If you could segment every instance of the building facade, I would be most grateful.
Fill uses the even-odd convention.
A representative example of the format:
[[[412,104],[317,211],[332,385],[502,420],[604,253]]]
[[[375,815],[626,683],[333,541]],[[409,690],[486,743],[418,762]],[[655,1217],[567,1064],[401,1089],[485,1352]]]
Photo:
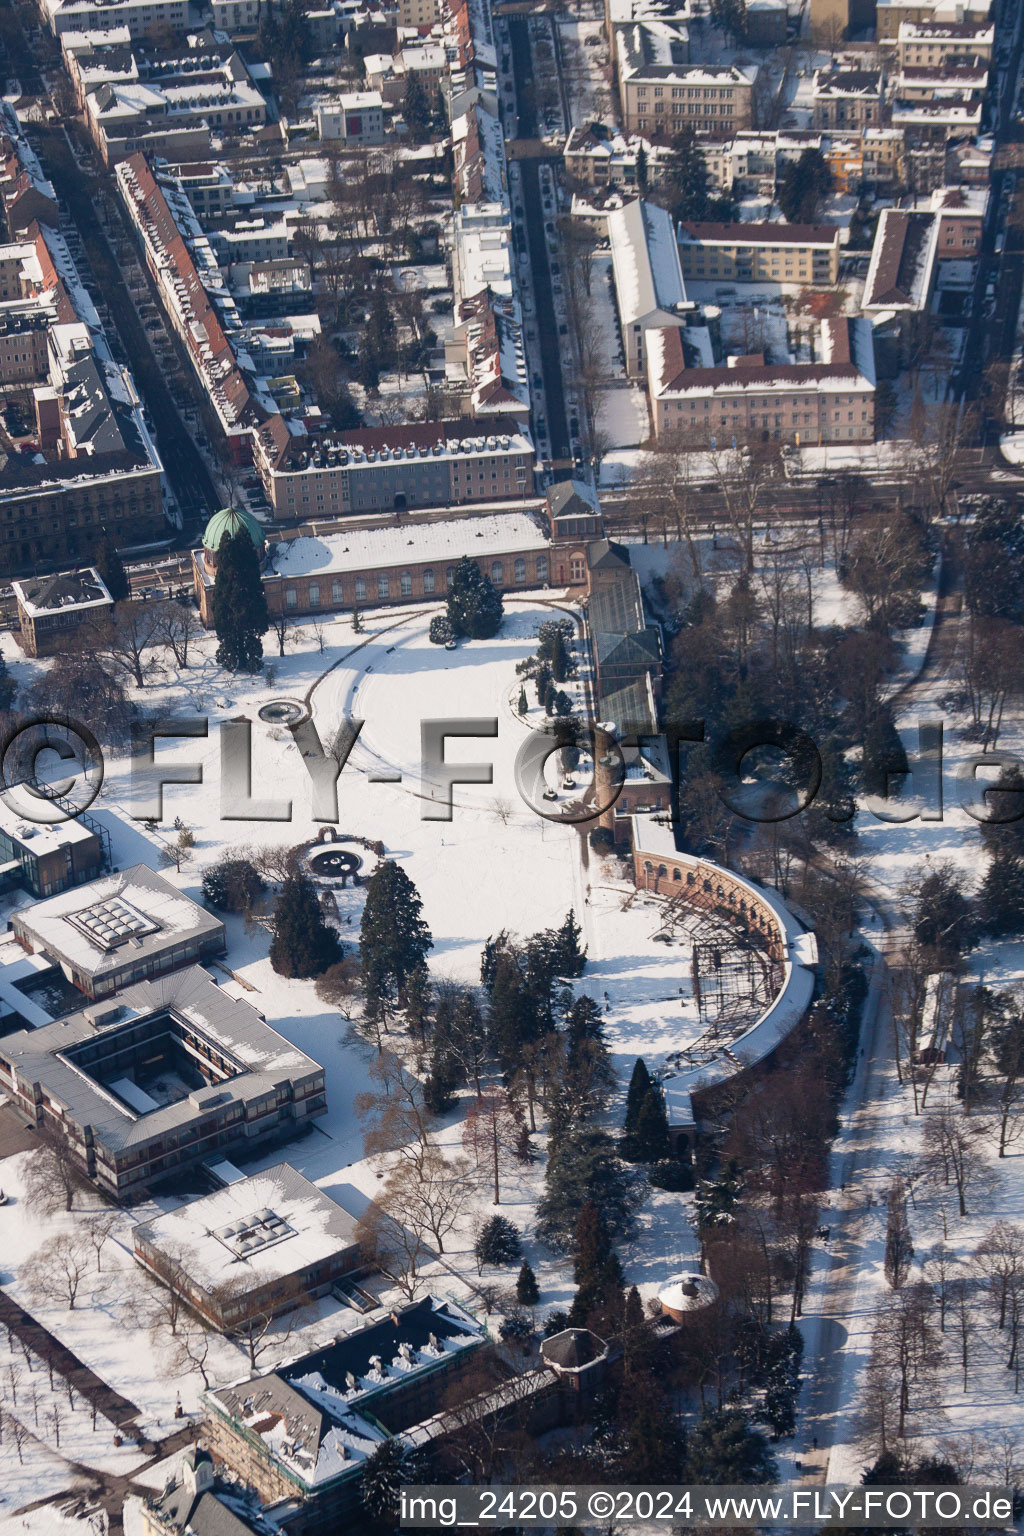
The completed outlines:
[[[705,223],[683,220],[678,227],[679,252],[684,280],[714,280],[744,283],[795,283],[805,286],[832,286],[839,280],[840,234],[839,227],[783,224]]]
[[[20,1031],[0,1039],[0,1086],[35,1127],[59,1137],[84,1175],[116,1200],[132,1199],[154,1181],[213,1157],[251,1155],[266,1145],[300,1135],[326,1108],[323,1068],[274,1031],[250,1005],[230,997],[201,968],[193,966],[165,978],[129,986],[114,998],[38,1028]]]

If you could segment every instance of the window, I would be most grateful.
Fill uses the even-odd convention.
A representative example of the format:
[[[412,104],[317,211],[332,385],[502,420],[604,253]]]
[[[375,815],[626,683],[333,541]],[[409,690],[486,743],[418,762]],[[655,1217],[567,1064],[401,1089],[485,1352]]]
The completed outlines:
[[[434,592],[435,588],[435,582],[434,571],[429,568],[423,571],[423,590],[425,594]]]
[[[366,582],[364,577],[356,576],[354,584],[356,601],[366,599]]]
[[[314,607],[320,606],[321,599],[320,592],[320,587],[318,583],[311,583],[308,590],[308,598],[309,606]]]
[[[499,560],[494,560],[491,565],[490,577],[493,585],[501,585],[503,582],[503,563]]]
[[[449,565],[446,569],[446,584],[448,591],[452,588],[454,583],[455,567]]]
[[[388,599],[390,590],[388,573],[382,572],[378,574],[377,585],[377,594],[379,599]]]
[[[403,572],[400,577],[400,588],[402,596],[410,596],[412,593],[412,578],[410,572]]]
[[[515,560],[514,565],[514,579],[516,583],[523,583],[526,579],[526,560],[520,557]]]
[[[538,581],[547,581],[548,577],[548,557],[542,554],[537,556],[536,569]]]
[[[294,587],[285,588],[285,602],[287,608],[295,608],[297,605],[297,593]]]
[[[343,585],[341,579],[334,579],[332,582],[332,603],[340,604],[343,600]]]

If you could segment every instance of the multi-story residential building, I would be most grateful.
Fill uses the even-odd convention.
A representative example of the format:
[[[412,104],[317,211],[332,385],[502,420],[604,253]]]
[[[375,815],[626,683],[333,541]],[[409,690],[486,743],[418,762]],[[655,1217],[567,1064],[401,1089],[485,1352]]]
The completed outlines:
[[[861,303],[862,311],[871,317],[904,316],[927,310],[934,286],[940,224],[940,215],[935,211],[910,211],[883,209],[879,219]]]
[[[786,0],[745,0],[745,41],[750,47],[765,48],[774,48],[785,44],[789,19]]]
[[[987,188],[944,187],[933,190],[926,206],[938,215],[938,224],[935,249],[936,259],[975,259],[980,255],[989,197]]]
[[[812,89],[813,123],[817,130],[859,130],[880,125],[883,99],[883,74],[879,72],[848,68],[815,70]]]
[[[601,123],[593,122],[572,128],[563,152],[563,162],[567,173],[578,181],[590,186],[606,186],[644,190],[637,185],[637,162],[645,163],[646,186],[656,186],[664,180],[671,164],[674,151],[670,142],[635,136],[628,137]]]
[[[379,91],[384,101],[394,107],[400,107],[404,101],[410,81],[416,79],[431,101],[444,81],[447,71],[447,59],[444,47],[439,43],[427,40],[414,43],[408,43],[393,54],[367,55],[364,61],[366,78],[371,89]]]
[[[320,141],[341,143],[347,146],[378,146],[384,143],[384,102],[379,90],[369,90],[332,95],[314,103],[313,114]]]
[[[241,368],[224,325],[230,316],[236,330],[241,327],[220,271],[184,194],[171,176],[158,181],[141,153],[119,163],[115,172],[118,188],[168,319],[184,347],[231,457],[238,463],[249,460],[251,430],[275,409],[272,399],[262,395],[259,382]],[[190,229],[191,247],[187,244],[168,199],[174,203],[178,218]],[[222,290],[222,299],[215,308],[209,294]],[[197,270],[196,261],[204,260],[203,277]]]
[[[483,419],[496,415],[521,415],[525,420],[530,408],[529,383],[521,314],[517,300],[510,294],[501,295],[486,289],[458,304],[452,338],[445,343],[446,394],[458,407],[457,414]]]
[[[407,28],[421,29],[431,27],[441,20],[442,7],[439,0],[398,0],[397,10],[399,26]]]
[[[312,614],[444,599],[461,556],[472,558],[497,588],[512,591],[547,586],[551,576],[552,547],[542,520],[542,503],[492,504],[464,516],[440,522],[409,521],[402,524],[329,532],[320,531],[315,539],[301,532],[280,542],[264,566],[263,581],[269,609],[274,613]],[[204,625],[212,625],[211,599],[216,577],[216,553],[220,538],[215,517],[201,549],[193,552],[193,583]],[[263,547],[259,529],[248,531]]]
[[[928,67],[910,66],[898,72],[894,87],[895,98],[903,102],[932,101],[945,97],[954,91],[961,100],[967,93],[980,101],[988,88],[989,72],[987,64]]]
[[[266,103],[238,52],[231,55],[215,65],[209,57],[189,57],[167,64],[157,60],[138,70],[139,78],[119,83],[112,79],[88,91],[85,98],[86,126],[108,168],[138,151],[173,159],[201,159],[211,154],[211,136],[240,138],[261,128],[267,119]]]
[[[254,34],[258,29],[261,11],[260,0],[209,0],[213,28],[233,36]]]
[[[165,37],[168,33],[180,35],[190,27],[191,19],[188,0],[37,0],[42,19],[56,38],[69,31],[79,32],[102,31],[117,27],[127,27],[132,40]]]
[[[666,62],[645,62],[641,51],[629,49],[627,31],[617,33],[620,48],[619,85],[623,122],[626,133],[644,135],[655,133],[677,135],[685,129],[717,140],[732,137],[737,130],[751,127],[753,89],[757,71],[753,65],[689,65]]]
[[[861,136],[863,167],[862,175],[864,184],[878,196],[890,194],[893,188],[905,183],[905,138],[902,129],[891,127],[866,129]]]
[[[607,224],[612,260],[614,283],[627,376],[642,379],[645,369],[645,335],[653,328],[685,324],[685,312],[692,307],[687,299],[678,247],[671,217],[665,210],[640,198],[609,214]]]
[[[732,359],[728,366],[709,366],[687,356],[684,332],[676,328],[651,332],[648,344],[647,381],[656,435],[691,443],[748,443],[768,439],[805,444],[874,441],[875,371],[871,327],[865,320],[841,318],[822,322],[817,362],[768,367],[762,354]]]
[[[163,537],[162,469],[128,370],[114,362],[94,305],[79,278],[64,238],[54,229],[31,226],[32,240],[0,248],[0,347],[7,377],[31,385],[36,441],[30,453],[8,452],[0,466],[0,574],[65,566],[90,555],[101,528],[122,548]]]
[[[78,571],[12,582],[12,588],[17,603],[21,648],[30,656],[45,655],[67,644],[68,640],[83,624],[108,617],[113,607],[113,599],[95,567],[87,567]]]
[[[283,521],[350,514],[397,511],[533,496],[533,447],[516,422],[497,416],[484,424],[466,421],[412,423],[312,435],[277,414],[258,428],[254,442],[254,460],[276,519]]]
[[[855,33],[875,26],[875,0],[811,0],[810,13],[811,35],[816,47],[833,50]]]
[[[684,280],[724,280],[743,283],[778,282],[814,286],[833,286],[839,277],[840,233],[838,226],[822,226],[779,224],[707,223],[685,220],[678,225],[679,253]]]
[[[17,239],[25,234],[33,223],[58,227],[59,213],[56,196],[52,183],[44,176],[37,155],[25,138],[14,110],[9,103],[0,102],[0,197],[11,239]]]
[[[876,11],[877,38],[880,44],[892,46],[897,45],[901,25],[905,22],[987,22],[993,10],[993,0],[874,0]]]
[[[40,1129],[58,1135],[83,1173],[114,1200],[132,1200],[154,1181],[212,1158],[248,1155],[303,1133],[326,1109],[323,1068],[270,1027],[249,1003],[230,997],[205,970],[193,965],[163,978],[127,986],[103,1003],[94,1003],[53,1023],[0,1038],[0,1085],[22,1114]],[[81,910],[83,924],[99,924],[110,915],[100,908]],[[184,899],[176,889],[177,919],[167,902],[160,911],[179,923]],[[129,927],[146,918],[127,905],[121,914]],[[80,935],[80,946],[91,947],[100,940]]]
[[[922,21],[918,22],[904,21],[900,24],[897,40],[897,59],[900,70],[912,67],[933,69],[946,67],[973,66],[980,60],[990,63],[994,44],[994,24],[981,21]]]

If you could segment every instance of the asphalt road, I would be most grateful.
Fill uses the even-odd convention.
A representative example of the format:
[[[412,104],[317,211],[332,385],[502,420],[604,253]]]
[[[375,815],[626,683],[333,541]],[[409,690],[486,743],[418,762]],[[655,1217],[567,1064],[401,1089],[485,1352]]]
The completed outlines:
[[[205,517],[218,508],[220,500],[207,467],[180,416],[178,406],[152,350],[97,213],[93,180],[83,176],[62,128],[41,127],[34,131],[34,141],[47,174],[53,181],[62,207],[66,209],[77,229],[91,270],[92,286],[108,308],[136,384],[154,422],[156,439],[162,462],[185,521],[184,538],[192,538]],[[91,273],[82,273],[88,283]]]
[[[561,363],[562,353],[569,348],[571,338],[560,336],[554,306],[545,225],[557,219],[557,212],[545,213],[541,196],[538,159],[530,158],[519,161],[524,208],[545,400],[545,415],[550,459],[569,458],[570,447]],[[538,125],[529,87],[534,77],[527,17],[517,15],[507,18],[515,80],[520,135],[527,139],[537,137]]]

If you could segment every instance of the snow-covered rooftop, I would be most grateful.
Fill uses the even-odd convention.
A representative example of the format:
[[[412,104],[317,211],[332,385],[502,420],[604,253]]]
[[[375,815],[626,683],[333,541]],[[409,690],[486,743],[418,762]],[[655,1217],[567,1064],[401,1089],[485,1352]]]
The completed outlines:
[[[544,530],[528,513],[508,510],[500,515],[396,527],[367,528],[314,537],[304,537],[277,546],[267,569],[284,577],[395,567],[431,560],[454,561],[463,555],[487,557],[545,548],[548,541]]]
[[[247,1289],[307,1270],[356,1245],[357,1219],[287,1163],[283,1162],[137,1226],[133,1233],[137,1253],[150,1249],[159,1254],[184,1256],[188,1279],[209,1293],[227,1284]]]

